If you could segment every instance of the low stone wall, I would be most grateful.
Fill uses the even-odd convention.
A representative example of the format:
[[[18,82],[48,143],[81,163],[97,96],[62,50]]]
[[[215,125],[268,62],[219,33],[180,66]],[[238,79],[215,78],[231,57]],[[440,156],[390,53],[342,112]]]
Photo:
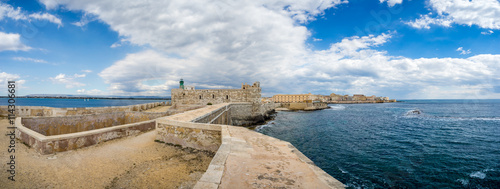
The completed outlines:
[[[169,120],[161,120],[163,121],[158,121],[156,127],[157,135],[156,139],[163,142],[202,150],[210,151],[216,153],[221,143],[221,130],[220,125],[200,123],[184,122]]]
[[[323,102],[315,102],[311,103],[302,102],[298,103],[281,103],[279,107],[281,108],[285,108],[289,110],[317,110],[324,109],[328,108],[328,107],[327,103]]]
[[[153,120],[139,122],[117,126],[98,129],[82,132],[49,136],[45,136],[23,126],[21,117],[17,117],[15,122],[16,128],[16,137],[25,144],[33,148],[41,154],[49,154],[82,148],[110,140],[123,137],[137,134],[146,131],[151,130],[155,128],[155,121]]]
[[[344,188],[343,184],[332,177],[318,167],[310,160],[289,143],[256,132],[245,128],[219,124],[197,123],[211,118],[216,119],[216,114],[222,114],[235,111],[242,116],[246,113],[252,113],[252,104],[219,104],[167,117],[157,119],[157,140],[175,145],[216,152],[207,170],[196,184],[194,189],[219,188],[257,188],[265,186],[283,188]],[[274,175],[273,168],[279,170],[280,175]],[[276,105],[266,105],[267,109]],[[269,186],[268,178],[273,182]]]
[[[81,115],[96,114],[116,112],[131,111],[142,111],[154,108],[159,106],[170,105],[170,102],[153,102],[155,103],[150,103],[134,105],[124,106],[97,107],[68,108],[58,108],[38,106],[16,106],[15,112],[17,117],[47,116],[58,116]],[[8,112],[8,106],[0,106],[0,117],[7,117],[9,113]]]
[[[36,132],[46,136],[74,133],[103,128],[132,123],[150,120],[160,117],[170,115],[170,112],[160,113],[136,112],[114,112],[112,113],[108,113],[89,115],[54,117],[30,117],[22,118],[21,121],[24,126]]]

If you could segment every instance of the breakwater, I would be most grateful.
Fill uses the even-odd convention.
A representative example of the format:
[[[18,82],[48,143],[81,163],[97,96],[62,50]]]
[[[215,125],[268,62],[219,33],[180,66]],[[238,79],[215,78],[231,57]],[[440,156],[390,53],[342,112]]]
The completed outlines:
[[[214,152],[215,155],[210,164],[208,169],[195,186],[195,188],[261,188],[270,186],[288,188],[343,188],[344,185],[319,168],[309,159],[288,142],[264,135],[245,128],[225,125],[232,120],[228,118],[232,104],[225,103],[211,106],[157,119],[157,140],[173,144]],[[253,106],[239,106],[241,112],[243,107],[251,108]],[[252,109],[247,109],[247,112],[252,112]],[[211,124],[215,122],[221,124]]]

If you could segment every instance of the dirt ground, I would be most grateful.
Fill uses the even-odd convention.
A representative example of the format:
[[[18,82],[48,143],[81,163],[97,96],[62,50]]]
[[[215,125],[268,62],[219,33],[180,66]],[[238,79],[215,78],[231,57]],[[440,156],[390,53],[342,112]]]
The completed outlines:
[[[4,133],[10,131],[7,119],[0,119],[0,148],[0,160],[1,164],[0,177],[0,188],[192,188],[206,170],[212,158],[209,154],[192,149],[183,149],[154,141],[156,132],[152,131],[135,136],[127,137],[106,142],[93,146],[76,150],[49,155],[40,155],[25,145],[17,141],[15,149],[16,174],[14,182],[7,179],[11,175],[7,172],[8,168],[6,163],[10,160],[8,151],[9,139]]]

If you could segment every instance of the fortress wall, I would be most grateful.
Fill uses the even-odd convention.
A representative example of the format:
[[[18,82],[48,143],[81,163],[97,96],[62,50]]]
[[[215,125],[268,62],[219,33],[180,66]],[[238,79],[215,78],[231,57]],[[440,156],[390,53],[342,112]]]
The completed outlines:
[[[220,112],[230,106],[230,112],[240,116],[253,111],[252,103],[241,103],[229,104],[225,103],[210,106],[167,117],[157,119],[157,140],[167,143],[214,152],[216,152],[207,170],[196,184],[194,189],[217,188],[249,188],[268,185],[270,181],[262,179],[263,175],[273,180],[273,186],[296,188],[344,188],[343,184],[323,171],[288,142],[264,135],[245,128],[218,124],[198,123],[192,121],[202,117],[209,117]],[[276,169],[285,174],[275,175]],[[275,106],[275,104],[264,105],[269,108]]]
[[[47,154],[54,154],[52,153],[67,151],[94,145],[103,142],[114,139],[137,134],[143,132],[154,129],[155,127],[155,120],[144,121],[140,122],[92,130],[74,133],[50,136],[46,136],[36,132],[23,126],[21,119],[21,117],[17,117],[15,123],[16,127],[16,137],[24,143],[29,146],[42,155]]]
[[[142,111],[154,108],[160,106],[169,105],[169,103],[163,102],[156,102],[152,103],[142,104],[137,105],[121,106],[99,107],[93,107],[71,108],[58,108],[38,106],[16,106],[15,112],[17,117],[47,116],[58,116],[81,115],[96,114],[116,112],[125,111]],[[8,106],[0,106],[0,117],[7,117],[9,113],[8,112]]]
[[[221,133],[220,125],[202,123],[184,122],[169,120],[163,120],[158,122],[156,127],[157,135],[156,140],[158,140],[169,144],[180,145],[184,147],[188,147],[197,149],[202,150],[210,151],[216,153],[221,143]]]
[[[208,103],[215,104],[234,102],[252,102],[256,103],[260,102],[261,94],[260,95],[261,89],[259,88],[253,89],[209,89],[195,90],[173,89],[171,90],[172,102],[174,104],[192,104],[207,105]]]
[[[168,115],[170,113],[157,113],[135,112],[114,112],[112,113],[108,113],[89,115],[69,116],[59,117],[34,117],[22,118],[21,122],[25,127],[30,129],[45,136],[59,135],[64,134],[80,132],[109,127],[120,125],[133,123],[150,120]]]

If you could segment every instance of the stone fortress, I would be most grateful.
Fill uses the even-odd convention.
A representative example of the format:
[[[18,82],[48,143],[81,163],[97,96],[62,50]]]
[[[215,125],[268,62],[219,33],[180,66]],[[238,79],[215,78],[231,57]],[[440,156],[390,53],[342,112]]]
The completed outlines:
[[[200,105],[215,104],[236,102],[240,102],[259,103],[261,98],[261,92],[260,83],[258,82],[252,83],[254,85],[242,84],[241,89],[202,89],[196,90],[194,86],[184,86],[184,82],[181,78],[179,89],[172,89],[171,92],[172,104],[181,105]]]

